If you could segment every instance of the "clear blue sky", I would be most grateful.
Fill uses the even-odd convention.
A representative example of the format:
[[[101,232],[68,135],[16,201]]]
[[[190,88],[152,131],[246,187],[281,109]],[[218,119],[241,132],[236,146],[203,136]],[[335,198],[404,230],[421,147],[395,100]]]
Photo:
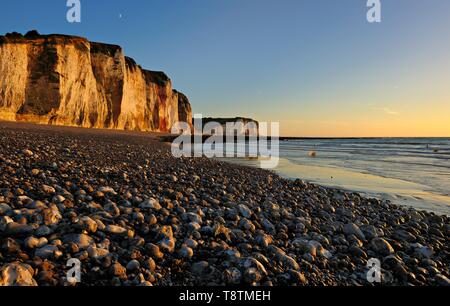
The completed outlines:
[[[124,47],[126,54],[148,69],[165,71],[173,80],[175,88],[187,94],[190,98],[196,113],[217,116],[246,116],[261,120],[280,121],[283,135],[323,136],[450,136],[450,0],[382,0],[382,23],[370,25],[366,20],[366,0],[117,0],[82,0],[82,23],[70,25],[66,20],[66,0],[2,0],[0,4],[0,33],[15,31],[25,32],[33,28],[44,34],[60,33],[84,36],[91,40],[119,44]]]

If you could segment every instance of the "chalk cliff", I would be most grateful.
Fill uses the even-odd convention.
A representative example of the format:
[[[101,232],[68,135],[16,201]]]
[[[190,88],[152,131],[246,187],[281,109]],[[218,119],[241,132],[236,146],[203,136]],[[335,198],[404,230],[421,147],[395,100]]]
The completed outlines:
[[[0,120],[25,121],[48,124],[131,130],[168,132],[174,123],[180,121],[191,122],[192,114],[191,106],[186,96],[173,89],[171,80],[162,72],[156,72],[142,69],[133,59],[126,57],[120,46],[91,42],[84,38],[64,35],[40,35],[33,30],[24,36],[16,33],[0,36]]]

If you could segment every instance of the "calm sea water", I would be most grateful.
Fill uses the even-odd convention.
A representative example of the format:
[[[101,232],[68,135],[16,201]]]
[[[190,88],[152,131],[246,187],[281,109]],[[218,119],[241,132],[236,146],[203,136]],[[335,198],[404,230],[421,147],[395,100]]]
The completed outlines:
[[[373,194],[379,194],[395,202],[400,202],[414,206],[449,214],[450,210],[450,138],[379,138],[377,139],[343,139],[321,140],[298,140],[282,142],[280,146],[280,157],[287,160],[293,164],[345,170],[346,175],[340,180],[339,174],[335,177],[314,179],[313,173],[307,173],[305,177],[311,176],[312,180],[318,182],[345,188],[353,188]],[[364,177],[368,178],[374,185],[365,186]],[[347,178],[348,174],[351,179],[352,172],[359,178],[355,181]],[[316,157],[312,158],[308,154],[312,151],[316,152]],[[285,172],[282,162],[279,171]],[[286,175],[293,175],[290,170]],[[302,177],[302,172],[295,176]],[[431,203],[427,206],[427,200]]]
[[[300,178],[314,183],[356,191],[372,196],[389,200],[393,202],[439,213],[450,215],[450,138],[378,138],[376,139],[334,139],[326,140],[322,139],[292,140],[280,142],[280,164],[275,170],[282,176],[290,178]],[[258,165],[253,161],[239,161],[248,164]],[[315,157],[310,157],[310,152],[316,152]]]

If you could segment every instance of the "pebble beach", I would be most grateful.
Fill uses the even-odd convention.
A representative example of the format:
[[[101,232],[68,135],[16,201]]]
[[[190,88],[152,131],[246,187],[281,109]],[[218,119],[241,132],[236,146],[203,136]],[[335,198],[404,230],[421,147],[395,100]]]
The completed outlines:
[[[450,285],[450,217],[392,204],[387,201],[363,197],[359,194],[283,178],[269,171],[203,158],[173,158],[169,145],[160,141],[157,134],[47,126],[0,122],[0,285],[45,286],[178,286],[200,285],[313,286]],[[81,261],[81,282],[76,284],[67,280],[67,263],[72,257]],[[374,259],[380,262],[382,282],[369,282],[367,262]]]

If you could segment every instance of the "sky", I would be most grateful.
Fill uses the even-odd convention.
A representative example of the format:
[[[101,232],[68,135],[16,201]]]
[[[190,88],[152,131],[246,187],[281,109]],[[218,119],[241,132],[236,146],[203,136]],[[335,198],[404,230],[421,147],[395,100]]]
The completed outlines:
[[[195,113],[205,116],[222,117],[246,116],[260,121],[279,122],[282,136],[357,137],[450,136],[450,0],[382,0],[381,23],[369,23],[366,18],[368,9],[364,0],[81,0],[81,23],[68,23],[66,19],[66,0],[2,0],[0,6],[0,35],[14,31],[25,33],[33,28],[44,34],[57,33],[83,36],[90,40],[122,45],[126,53],[146,69],[164,71],[170,76],[176,89],[186,94],[190,99]]]

